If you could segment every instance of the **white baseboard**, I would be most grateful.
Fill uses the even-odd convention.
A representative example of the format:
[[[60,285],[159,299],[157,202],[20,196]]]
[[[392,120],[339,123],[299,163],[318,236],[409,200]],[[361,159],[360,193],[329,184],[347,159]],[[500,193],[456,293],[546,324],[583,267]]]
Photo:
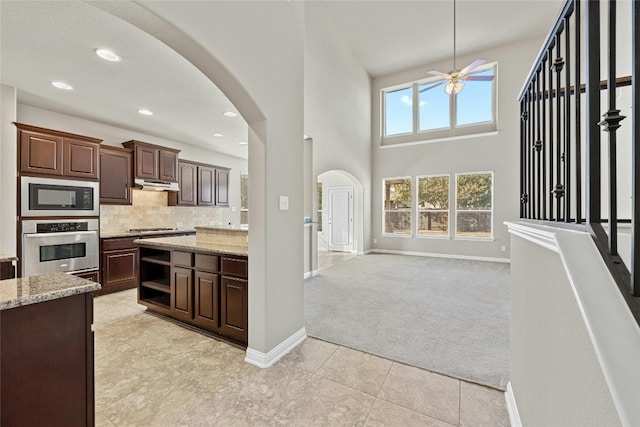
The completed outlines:
[[[373,252],[373,249],[367,249],[369,250],[365,250],[364,252],[359,253],[359,255],[365,255],[369,254]]]
[[[264,353],[247,347],[245,361],[261,368],[267,368],[271,366],[303,341],[307,336],[305,326],[287,338],[267,353]]]
[[[505,395],[506,404],[510,420],[511,427],[522,427],[521,420],[518,411],[512,387],[509,381],[507,385],[507,389]]]
[[[402,255],[420,256],[441,258],[456,259],[469,260],[491,262],[505,263],[509,263],[512,261],[507,258],[483,257],[449,254],[434,253],[422,252],[408,251],[404,251],[381,249],[372,249],[366,253],[370,253],[395,254]]]
[[[304,279],[306,279],[310,277],[314,277],[314,276],[318,275],[319,270],[315,270],[308,272],[304,273]]]

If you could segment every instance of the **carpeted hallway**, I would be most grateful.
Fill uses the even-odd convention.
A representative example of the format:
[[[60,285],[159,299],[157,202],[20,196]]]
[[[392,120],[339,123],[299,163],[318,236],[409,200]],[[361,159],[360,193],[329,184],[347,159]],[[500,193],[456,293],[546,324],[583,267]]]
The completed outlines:
[[[504,390],[508,381],[509,359],[509,264],[399,255],[371,254],[350,259],[323,270],[316,276],[305,280],[305,322],[308,335],[324,340],[443,374]]]

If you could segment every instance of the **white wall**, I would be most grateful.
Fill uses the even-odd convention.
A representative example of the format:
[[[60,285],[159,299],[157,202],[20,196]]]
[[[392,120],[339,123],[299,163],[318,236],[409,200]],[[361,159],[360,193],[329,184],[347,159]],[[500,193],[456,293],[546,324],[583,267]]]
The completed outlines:
[[[339,36],[331,20],[322,10],[322,5],[314,2],[309,2],[305,4],[304,101],[305,114],[304,121],[304,132],[313,138],[313,150],[314,172],[316,177],[324,172],[331,170],[342,170],[352,175],[362,186],[362,196],[355,213],[359,218],[357,247],[361,251],[370,247],[371,237],[371,146],[370,141],[371,105],[370,78],[351,50]]]
[[[622,424],[614,403],[614,398],[605,377],[609,369],[603,367],[599,360],[603,355],[593,344],[594,326],[586,324],[584,318],[590,316],[580,297],[572,288],[581,284],[570,282],[561,258],[558,253],[526,240],[521,235],[512,237],[512,259],[511,322],[510,381],[522,426],[614,426]],[[635,358],[628,371],[629,363],[624,363],[630,383],[621,388],[625,400],[637,403],[640,386],[634,379],[638,376],[637,359]],[[630,353],[627,346],[638,341],[637,326],[631,316],[627,314],[631,327],[637,329],[631,340],[626,341],[627,336],[620,337],[618,346],[628,349],[622,352],[612,348],[616,358],[633,357],[637,349]],[[602,282],[596,284],[601,288],[609,286],[614,296],[619,296],[619,291],[610,279],[611,284]],[[613,329],[609,335],[618,337],[621,332]],[[631,425],[638,425],[636,419],[629,419]],[[623,300],[621,310],[628,310]],[[579,264],[573,264],[579,269],[585,269]],[[593,244],[587,234],[587,243]],[[600,256],[595,249],[595,257]],[[613,315],[618,318],[619,311]]]
[[[17,171],[17,128],[12,124],[16,119],[16,89],[6,85],[0,85],[0,198],[2,202],[0,208],[0,252],[13,256],[17,255],[16,239],[17,191],[16,175]]]
[[[372,237],[378,240],[372,248],[401,251],[435,253],[474,257],[509,258],[509,238],[506,228],[502,225],[505,220],[519,218],[519,105],[516,98],[542,42],[537,38],[532,40],[521,42],[458,58],[457,64],[467,64],[480,57],[498,64],[497,78],[498,90],[498,133],[486,136],[481,136],[415,145],[380,148],[380,95],[382,88],[426,78],[428,70],[447,70],[451,68],[451,61],[431,64],[375,79],[372,86],[373,114],[372,126],[373,166],[372,221]],[[494,214],[493,221],[494,241],[445,240],[441,239],[388,237],[382,235],[382,179],[389,177],[430,175],[452,173],[452,180],[457,172],[494,171]],[[452,214],[449,228],[454,227]],[[508,250],[503,252],[500,248],[504,245]]]
[[[168,140],[95,122],[26,105],[18,104],[17,111],[17,122],[98,138],[103,140],[102,145],[108,145],[122,147],[121,143],[133,139],[181,150],[178,157],[183,160],[191,160],[231,168],[229,185],[230,189],[229,193],[230,203],[230,208],[218,208],[221,214],[220,219],[223,224],[232,222],[236,225],[240,225],[240,172],[247,169],[247,160],[223,154],[175,141]],[[236,208],[234,213],[232,207]]]

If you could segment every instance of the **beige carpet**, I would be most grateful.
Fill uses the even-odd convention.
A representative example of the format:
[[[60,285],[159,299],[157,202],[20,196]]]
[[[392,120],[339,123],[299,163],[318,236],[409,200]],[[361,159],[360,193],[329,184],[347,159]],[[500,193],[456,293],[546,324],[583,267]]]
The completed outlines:
[[[324,340],[443,374],[504,390],[508,381],[509,359],[509,264],[396,255],[372,254],[351,259],[323,270],[318,275],[305,281],[305,322],[308,335]]]

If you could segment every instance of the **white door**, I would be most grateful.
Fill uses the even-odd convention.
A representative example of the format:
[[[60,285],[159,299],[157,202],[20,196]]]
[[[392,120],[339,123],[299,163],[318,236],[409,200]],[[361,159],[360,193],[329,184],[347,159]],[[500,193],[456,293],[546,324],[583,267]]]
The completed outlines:
[[[339,188],[328,188],[329,213],[328,222],[329,233],[328,246],[330,251],[352,252],[353,248],[353,189],[350,187],[341,187]]]

